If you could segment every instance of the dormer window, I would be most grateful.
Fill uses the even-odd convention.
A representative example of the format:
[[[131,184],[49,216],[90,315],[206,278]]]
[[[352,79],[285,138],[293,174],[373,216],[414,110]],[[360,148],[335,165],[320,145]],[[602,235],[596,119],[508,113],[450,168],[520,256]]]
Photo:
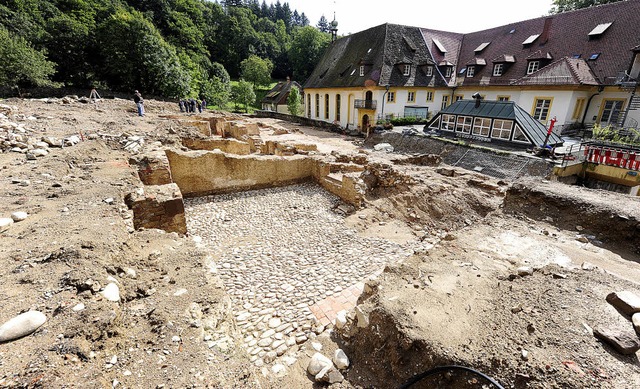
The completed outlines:
[[[521,43],[524,45],[524,46],[532,44],[540,35],[541,34],[535,34],[530,36],[526,39],[526,40]]]
[[[445,75],[443,75],[447,78],[451,77],[452,73],[452,67],[449,66],[445,68]]]
[[[589,60],[593,60],[591,61],[598,59],[600,55],[600,53],[594,53],[590,55]]]
[[[403,65],[403,75],[405,76],[409,76],[411,72],[411,65],[407,64]]]
[[[527,71],[527,75],[531,74],[539,70],[540,65],[540,61],[536,61],[530,61],[528,64]]]
[[[360,76],[364,76],[365,71],[364,70],[365,66],[364,68],[364,65],[360,65],[359,70],[359,74]]]
[[[475,66],[468,66],[466,72],[466,77],[468,77],[469,78],[474,76],[475,74]]]
[[[493,76],[496,77],[502,76],[504,71],[504,64],[502,63],[496,63],[498,64],[494,64],[493,71]]]
[[[610,23],[606,23],[600,24],[593,29],[588,35],[589,38],[596,38],[603,34],[612,24],[612,22],[608,22]]]
[[[435,45],[442,54],[448,53],[447,52],[447,51],[440,41],[438,39],[434,38],[432,38],[432,40]]]
[[[483,51],[491,42],[485,42],[483,43],[482,43],[473,51],[477,54]]]
[[[431,76],[433,75],[433,67],[431,66],[427,66],[425,72],[426,76],[430,77]]]

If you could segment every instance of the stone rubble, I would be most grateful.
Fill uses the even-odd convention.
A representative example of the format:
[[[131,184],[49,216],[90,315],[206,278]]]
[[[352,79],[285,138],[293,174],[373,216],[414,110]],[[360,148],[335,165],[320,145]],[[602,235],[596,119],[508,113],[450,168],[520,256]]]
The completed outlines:
[[[309,183],[280,188],[184,199],[188,231],[216,254],[215,271],[222,280],[232,302],[232,309],[236,324],[244,336],[242,343],[251,360],[258,366],[271,362],[325,330],[308,307],[365,279],[389,263],[397,262],[412,254],[419,241],[401,245],[384,239],[360,236],[344,224],[344,218],[333,211],[341,201],[318,186]]]

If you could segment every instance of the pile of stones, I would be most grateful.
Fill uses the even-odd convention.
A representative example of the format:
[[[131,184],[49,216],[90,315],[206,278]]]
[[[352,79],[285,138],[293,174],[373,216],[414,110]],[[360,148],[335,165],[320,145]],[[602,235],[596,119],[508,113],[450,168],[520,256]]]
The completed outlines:
[[[17,113],[17,107],[0,104],[0,151],[5,152],[9,151],[24,154],[27,159],[31,160],[48,155],[50,148],[57,147],[67,147],[75,145],[81,141],[80,137],[76,135],[60,139],[55,137],[45,136],[40,137],[36,136],[35,131],[27,127],[25,123],[37,121],[37,117],[24,115]]]

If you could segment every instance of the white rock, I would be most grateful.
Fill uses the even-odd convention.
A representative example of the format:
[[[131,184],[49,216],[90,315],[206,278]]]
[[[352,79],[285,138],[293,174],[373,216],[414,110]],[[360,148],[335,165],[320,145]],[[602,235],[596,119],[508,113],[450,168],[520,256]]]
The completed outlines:
[[[283,377],[287,375],[286,368],[284,365],[280,364],[274,364],[271,369],[272,373],[277,377]]]
[[[346,324],[347,323],[347,319],[346,314],[347,314],[346,310],[340,310],[342,311],[338,312],[335,320],[335,327],[339,329],[343,328]]]
[[[282,359],[283,362],[288,366],[290,366],[294,364],[298,360],[294,357],[290,356],[284,356]]]
[[[181,340],[182,339],[178,336],[176,335],[172,337],[172,342],[180,342]]]
[[[338,369],[345,369],[350,365],[349,360],[347,356],[342,349],[337,349],[334,354],[333,361],[333,362]]]
[[[49,152],[46,150],[41,148],[37,148],[32,150],[31,149],[31,154],[37,157],[41,157],[46,156]]]
[[[635,330],[639,335],[640,333],[640,313],[634,313],[632,317],[632,322]]]
[[[524,267],[519,267],[516,271],[519,276],[526,276],[533,275],[533,270],[532,268],[527,266],[522,266]]]
[[[358,306],[356,306],[354,310],[355,310],[357,321],[357,327],[361,328],[365,328],[369,326],[369,316]]]
[[[72,310],[76,312],[81,311],[85,309],[85,304],[83,303],[79,303],[72,307]]]
[[[331,360],[325,356],[319,353],[315,353],[312,357],[307,368],[308,373],[315,376],[322,370],[326,367],[331,367],[333,365]]]
[[[11,214],[11,218],[16,222],[25,221],[28,216],[29,215],[25,212],[21,211],[16,211]]]
[[[126,268],[125,270],[125,274],[130,278],[135,279],[137,278],[137,274],[135,270],[131,268]]]
[[[185,294],[189,291],[187,289],[181,288],[182,289],[178,289],[176,292],[175,291],[173,295],[176,296],[180,296]]]
[[[6,229],[12,224],[14,223],[14,220],[11,218],[0,218],[0,231],[4,231]]]
[[[327,382],[331,384],[342,382],[344,378],[340,372],[333,366],[326,366],[315,376],[315,380],[319,382]]]
[[[28,311],[17,316],[4,323],[0,328],[0,343],[1,343],[17,339],[32,333],[45,323],[47,319],[45,315],[38,311]]]
[[[393,152],[394,150],[393,146],[391,144],[387,143],[379,143],[374,146],[374,150],[378,151]]]
[[[120,301],[120,293],[119,288],[116,284],[112,282],[107,285],[101,293],[108,301],[116,302]]]
[[[271,318],[268,322],[269,329],[270,328],[276,328],[280,326],[282,322],[280,318],[274,317],[276,318]]]
[[[117,355],[113,355],[112,358],[111,358],[109,363],[112,365],[113,365],[117,364],[118,360],[118,359]]]
[[[321,344],[317,342],[311,342],[311,344],[314,350],[318,351],[318,352],[322,350],[322,344]]]

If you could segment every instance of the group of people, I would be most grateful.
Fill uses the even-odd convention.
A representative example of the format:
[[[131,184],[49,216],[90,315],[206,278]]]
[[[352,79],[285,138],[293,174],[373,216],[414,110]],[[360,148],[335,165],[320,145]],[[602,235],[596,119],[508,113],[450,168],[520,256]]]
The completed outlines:
[[[193,98],[187,99],[180,99],[179,106],[180,112],[195,113],[197,108],[199,113],[202,113],[205,108],[206,110],[206,103],[205,99],[198,100]],[[137,107],[138,116],[144,116],[144,101],[141,95],[137,89],[135,92],[133,99]],[[92,94],[96,90],[92,90]]]
[[[206,102],[204,98],[201,100],[197,100],[193,98],[187,99],[182,99],[178,102],[179,106],[180,112],[195,113],[197,108],[199,113],[202,113],[205,108],[206,110]]]

